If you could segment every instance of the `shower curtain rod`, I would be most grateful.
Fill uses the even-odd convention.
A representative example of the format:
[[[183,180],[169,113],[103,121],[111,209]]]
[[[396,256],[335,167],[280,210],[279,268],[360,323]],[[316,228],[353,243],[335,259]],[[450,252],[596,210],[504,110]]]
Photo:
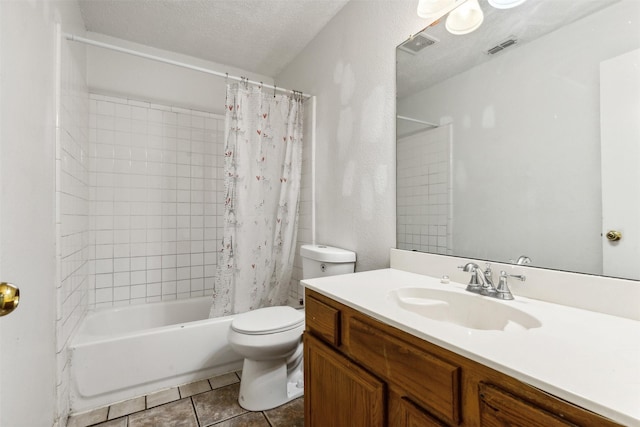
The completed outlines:
[[[87,44],[93,46],[104,48],[152,60],[177,66],[232,80],[240,82],[245,81],[252,84],[272,89],[275,91],[292,92],[291,90],[271,85],[241,77],[232,76],[228,74],[205,68],[196,66],[162,57],[145,53],[90,39],[74,35],[69,33],[64,35],[67,40]],[[311,98],[313,95],[302,93],[303,98]]]
[[[439,125],[429,122],[421,120],[415,119],[409,117],[398,115],[397,114],[397,119],[408,121],[425,125],[433,127],[439,127]]]

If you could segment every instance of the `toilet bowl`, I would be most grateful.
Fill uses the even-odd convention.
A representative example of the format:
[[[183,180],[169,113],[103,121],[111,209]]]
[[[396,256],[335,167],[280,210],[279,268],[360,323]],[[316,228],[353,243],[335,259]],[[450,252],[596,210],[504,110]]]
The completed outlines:
[[[245,409],[252,411],[261,411],[274,408],[301,396],[303,392],[303,358],[302,335],[304,328],[304,312],[287,306],[277,306],[258,309],[237,315],[232,322],[228,335],[228,340],[231,347],[244,358],[238,403]],[[300,253],[303,259],[303,278],[310,278],[340,274],[353,273],[355,264],[355,253],[342,249],[321,245],[302,245]]]
[[[238,403],[245,409],[252,411],[261,411],[279,406],[302,395],[303,391],[302,350],[302,333],[304,329],[304,315],[302,311],[286,306],[262,308],[238,315],[232,322],[228,337],[231,347],[244,358]]]

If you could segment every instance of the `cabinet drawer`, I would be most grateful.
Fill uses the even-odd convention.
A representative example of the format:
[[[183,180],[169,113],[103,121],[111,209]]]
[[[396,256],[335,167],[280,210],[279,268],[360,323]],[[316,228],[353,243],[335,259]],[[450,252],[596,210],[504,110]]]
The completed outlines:
[[[448,423],[456,425],[460,423],[460,386],[461,368],[437,357],[419,348],[385,332],[354,317],[350,317],[348,321],[348,346],[351,357],[366,366],[375,374],[404,390],[408,398],[427,409],[432,413]]]
[[[479,386],[480,410],[480,425],[484,427],[498,427],[508,425],[525,425],[533,427],[560,427],[575,426],[575,424],[569,422],[548,411],[499,388],[489,384],[481,383]]]
[[[492,383],[488,382],[478,382],[478,389],[479,417],[481,426],[525,425],[535,427],[551,427],[576,426],[589,427],[593,426],[604,427],[621,427],[621,425],[597,414],[576,406],[551,395],[509,378],[503,378],[503,382]]]
[[[341,318],[339,310],[324,303],[308,295],[307,294],[305,308],[306,328],[329,343],[337,347],[341,344],[340,322]]]

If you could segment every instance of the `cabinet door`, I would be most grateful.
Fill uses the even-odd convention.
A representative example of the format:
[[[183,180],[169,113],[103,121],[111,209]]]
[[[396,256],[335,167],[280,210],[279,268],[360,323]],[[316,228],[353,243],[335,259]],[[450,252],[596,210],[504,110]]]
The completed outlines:
[[[492,385],[481,383],[479,386],[480,410],[480,425],[484,427],[522,426],[525,427],[562,427],[573,426],[576,424],[571,423],[548,411]]]
[[[356,427],[360,426],[365,427],[383,426],[385,419],[385,385],[379,380],[306,332],[304,336],[305,400],[305,427]]]
[[[415,402],[451,425],[459,425],[461,420],[460,388],[461,376],[461,367],[433,355],[426,351],[399,338],[400,334],[393,335],[382,330],[369,320],[363,321],[359,318],[351,317],[345,322],[348,329],[348,344],[350,356],[389,384],[393,384],[404,390],[404,395]]]
[[[395,393],[390,392],[389,409],[389,427],[446,427],[447,425],[434,417],[423,408],[413,402],[406,397],[401,397]]]

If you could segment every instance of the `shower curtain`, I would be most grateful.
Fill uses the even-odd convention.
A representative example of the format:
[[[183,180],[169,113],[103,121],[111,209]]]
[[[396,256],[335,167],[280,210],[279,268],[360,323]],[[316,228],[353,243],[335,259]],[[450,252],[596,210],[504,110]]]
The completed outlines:
[[[302,148],[303,102],[301,94],[278,95],[244,83],[227,85],[224,158],[225,190],[224,231],[218,259],[210,318],[243,312],[262,307],[287,304],[296,243]]]

